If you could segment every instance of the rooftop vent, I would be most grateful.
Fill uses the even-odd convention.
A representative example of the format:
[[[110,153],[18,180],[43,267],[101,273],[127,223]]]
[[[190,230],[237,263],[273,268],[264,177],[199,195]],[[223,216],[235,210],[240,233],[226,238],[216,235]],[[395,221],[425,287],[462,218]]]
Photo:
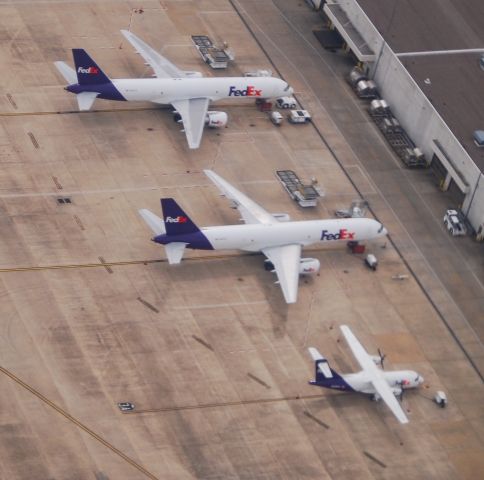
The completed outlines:
[[[479,147],[484,147],[484,130],[475,130],[473,135],[475,144]]]

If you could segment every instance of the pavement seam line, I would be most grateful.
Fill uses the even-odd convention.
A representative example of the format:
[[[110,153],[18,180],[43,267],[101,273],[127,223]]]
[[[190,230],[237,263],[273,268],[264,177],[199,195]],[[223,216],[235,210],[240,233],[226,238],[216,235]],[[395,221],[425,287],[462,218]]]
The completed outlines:
[[[105,440],[99,435],[64,410],[25,382],[5,368],[0,365],[0,372],[7,376],[16,383],[35,396],[47,405],[63,416],[72,423],[109,449],[146,476],[152,480],[160,480],[156,476],[151,473],[141,465],[129,457],[121,451]]]

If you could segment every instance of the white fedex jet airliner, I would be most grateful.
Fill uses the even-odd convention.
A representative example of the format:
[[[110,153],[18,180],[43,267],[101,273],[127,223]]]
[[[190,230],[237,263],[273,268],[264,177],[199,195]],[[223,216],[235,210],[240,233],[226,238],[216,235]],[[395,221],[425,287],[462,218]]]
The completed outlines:
[[[399,371],[384,371],[376,367],[382,364],[385,357],[379,352],[379,356],[373,356],[368,354],[347,325],[341,325],[341,330],[352,352],[362,369],[360,372],[340,375],[330,368],[327,360],[315,348],[309,347],[309,352],[315,363],[315,380],[308,382],[312,385],[333,389],[356,392],[372,395],[375,400],[382,399],[401,423],[408,423],[408,419],[394,395],[401,395],[404,389],[417,387],[424,382],[424,378],[414,371],[407,370]]]
[[[198,228],[172,198],[161,198],[163,220],[145,208],[138,212],[155,233],[154,241],[165,246],[166,255],[170,264],[180,263],[186,248],[211,250],[234,249],[253,252],[262,252],[272,264],[287,303],[295,303],[297,299],[299,274],[316,274],[320,267],[319,260],[311,258],[301,258],[302,247],[320,242],[325,243],[336,241],[342,242],[367,240],[386,235],[387,231],[382,224],[372,219],[364,218],[336,219],[301,221],[291,221],[287,214],[270,214],[211,170],[204,170],[205,174],[233,204],[239,211],[246,225],[217,226]]]
[[[55,66],[69,84],[65,89],[77,95],[79,110],[90,110],[96,98],[123,101],[147,101],[159,104],[171,104],[180,116],[190,149],[195,149],[199,147],[205,123],[211,127],[224,127],[228,121],[226,112],[208,111],[210,101],[215,101],[226,98],[270,98],[291,95],[293,90],[284,80],[270,77],[231,77],[203,78],[201,73],[181,70],[129,31],[121,30],[121,32],[154,71],[155,78],[123,79],[109,79],[83,49],[72,49],[75,66],[75,70],[62,61],[55,62]]]

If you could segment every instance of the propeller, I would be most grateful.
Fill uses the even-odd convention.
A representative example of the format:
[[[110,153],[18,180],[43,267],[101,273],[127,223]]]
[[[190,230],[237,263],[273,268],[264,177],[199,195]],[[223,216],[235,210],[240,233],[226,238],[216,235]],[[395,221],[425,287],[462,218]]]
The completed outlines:
[[[386,357],[386,354],[383,353],[379,347],[378,349],[378,353],[380,357],[380,364],[383,371],[384,369],[384,361]]]

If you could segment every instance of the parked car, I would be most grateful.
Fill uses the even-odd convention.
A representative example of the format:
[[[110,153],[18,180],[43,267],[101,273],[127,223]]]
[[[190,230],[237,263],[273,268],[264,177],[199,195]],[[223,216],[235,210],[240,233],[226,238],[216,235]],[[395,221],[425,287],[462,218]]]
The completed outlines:
[[[448,209],[445,214],[443,220],[444,224],[449,232],[454,236],[464,236],[467,232],[466,227],[462,217],[456,210],[452,209]]]
[[[278,126],[282,123],[283,119],[282,115],[278,112],[277,111],[273,111],[270,115],[270,119],[273,124]]]

